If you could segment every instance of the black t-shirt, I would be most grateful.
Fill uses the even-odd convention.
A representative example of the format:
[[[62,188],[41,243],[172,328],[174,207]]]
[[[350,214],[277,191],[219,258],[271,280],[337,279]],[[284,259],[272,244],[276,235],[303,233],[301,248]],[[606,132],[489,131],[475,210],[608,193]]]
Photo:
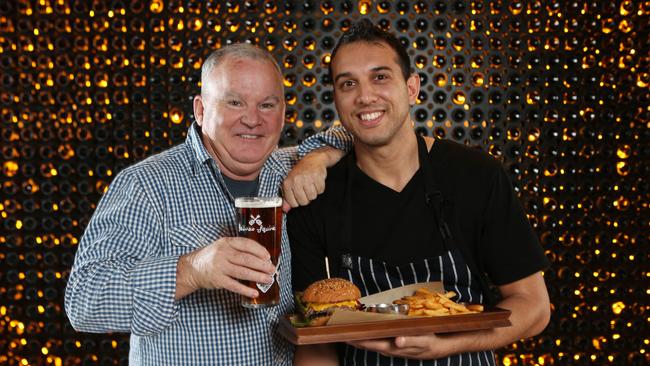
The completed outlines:
[[[497,285],[504,285],[526,277],[548,266],[548,261],[499,162],[484,153],[450,141],[436,140],[428,155],[435,179],[444,199],[451,204],[447,214],[447,222],[452,228],[454,240],[461,241],[474,255],[474,262],[486,272],[491,282]],[[380,260],[397,265],[439,255],[443,246],[431,213],[424,203],[424,178],[421,168],[402,191],[398,193],[376,182],[353,165],[352,170],[352,241],[351,254]],[[350,170],[345,158],[328,170],[325,192],[309,205],[291,210],[286,220],[291,246],[294,290],[301,290],[314,281],[325,277],[324,256],[330,256],[330,263],[334,256],[340,253],[339,246],[343,239],[343,205],[346,192],[346,180]]]
[[[355,164],[352,168],[352,219],[350,227],[352,227],[352,246],[349,254],[375,259],[395,266],[413,262],[415,258],[420,258],[439,256],[443,250],[441,243],[437,236],[433,236],[434,224],[434,218],[431,210],[426,207],[424,197],[425,180],[421,169],[417,171],[400,193],[379,183],[367,175]],[[362,243],[366,245],[356,245]]]

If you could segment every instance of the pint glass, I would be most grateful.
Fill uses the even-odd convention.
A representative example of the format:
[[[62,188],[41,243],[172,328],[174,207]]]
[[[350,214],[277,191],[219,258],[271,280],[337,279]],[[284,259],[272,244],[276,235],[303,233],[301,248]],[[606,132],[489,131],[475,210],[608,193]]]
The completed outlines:
[[[246,297],[242,297],[242,306],[249,308],[258,308],[274,306],[278,304],[280,299],[279,274],[278,275],[282,233],[282,201],[281,197],[241,197],[235,199],[235,206],[238,210],[238,224],[239,236],[251,239],[259,243],[267,249],[270,254],[272,264],[277,268],[270,283],[257,283],[250,281],[243,281],[243,283],[258,291],[259,296],[253,299]]]

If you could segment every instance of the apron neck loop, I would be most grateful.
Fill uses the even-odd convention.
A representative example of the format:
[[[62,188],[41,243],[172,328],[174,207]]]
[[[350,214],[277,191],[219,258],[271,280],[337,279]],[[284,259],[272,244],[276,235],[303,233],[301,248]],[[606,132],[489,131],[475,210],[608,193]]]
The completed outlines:
[[[422,171],[425,182],[425,203],[431,209],[443,239],[443,247],[447,249],[451,248],[450,242],[451,236],[451,232],[445,221],[442,220],[443,198],[439,190],[437,190],[432,169],[429,163],[428,153],[425,141],[422,136],[416,134],[418,149],[418,154],[419,166]],[[342,239],[340,244],[337,263],[340,269],[351,269],[351,261],[352,227],[353,209],[352,205],[353,189],[352,185],[353,179],[356,169],[356,156],[353,149],[346,157],[347,173],[342,216]]]
[[[417,136],[418,146],[418,153],[420,165],[425,181],[425,202],[432,212],[443,241],[443,246],[446,251],[452,248],[452,235],[448,225],[444,217],[444,207],[446,201],[443,196],[437,185],[432,168],[429,162],[429,158],[426,143],[423,137],[418,134]]]
[[[342,224],[341,228],[342,232],[342,239],[339,245],[339,249],[334,260],[334,269],[335,277],[339,276],[339,272],[345,270],[352,269],[351,253],[350,255],[352,240],[352,187],[353,175],[356,163],[356,158],[354,150],[353,148],[346,157],[347,172],[345,190],[342,211]]]

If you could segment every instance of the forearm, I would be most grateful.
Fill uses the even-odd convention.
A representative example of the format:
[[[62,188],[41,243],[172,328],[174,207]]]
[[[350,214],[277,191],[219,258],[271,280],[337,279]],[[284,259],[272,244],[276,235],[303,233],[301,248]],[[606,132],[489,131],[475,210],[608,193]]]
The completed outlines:
[[[307,156],[316,158],[320,160],[325,167],[330,167],[336,164],[346,153],[345,151],[329,146],[324,146],[310,152]]]
[[[542,331],[549,321],[550,315],[550,305],[545,285],[541,273],[540,272],[506,285],[498,286],[504,299],[496,306],[511,310],[510,320],[512,324],[510,327],[496,328],[487,330],[446,334],[433,334],[398,337],[394,340],[376,340],[354,341],[349,343],[356,347],[375,351],[389,356],[417,359],[437,359],[464,353],[494,350],[510,344],[520,339],[535,335]]]
[[[542,309],[536,308],[530,308],[527,300],[515,297],[513,297],[496,304],[497,307],[510,310],[511,312],[510,320],[512,325],[508,327],[502,327],[472,332],[452,333],[439,335],[441,341],[445,346],[439,345],[435,348],[446,349],[448,355],[470,352],[499,349],[519,340],[533,336],[542,331],[547,323],[545,313]]]
[[[191,263],[188,257],[191,253],[183,255],[179,258],[176,269],[176,277],[175,295],[174,297],[176,301],[192,293],[198,289],[197,285],[194,284],[193,277],[191,274]]]
[[[495,306],[511,311],[510,321],[512,325],[508,327],[495,328],[488,330],[473,332],[448,334],[450,335],[439,335],[448,346],[449,354],[486,350],[494,350],[508,345],[521,339],[531,337],[540,333],[548,324],[550,317],[550,305],[547,292],[541,273],[536,273],[515,283],[500,287],[504,299]]]

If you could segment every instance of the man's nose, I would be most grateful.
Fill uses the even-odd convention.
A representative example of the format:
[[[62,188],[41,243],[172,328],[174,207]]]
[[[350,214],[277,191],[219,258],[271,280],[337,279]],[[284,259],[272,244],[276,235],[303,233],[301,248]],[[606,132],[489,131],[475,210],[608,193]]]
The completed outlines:
[[[253,128],[256,127],[261,124],[261,119],[258,112],[256,108],[252,108],[254,109],[247,109],[243,115],[242,114],[241,120],[242,124],[249,128]]]
[[[355,101],[359,104],[370,104],[374,103],[377,99],[374,87],[366,83],[360,83],[358,89],[359,92]]]

